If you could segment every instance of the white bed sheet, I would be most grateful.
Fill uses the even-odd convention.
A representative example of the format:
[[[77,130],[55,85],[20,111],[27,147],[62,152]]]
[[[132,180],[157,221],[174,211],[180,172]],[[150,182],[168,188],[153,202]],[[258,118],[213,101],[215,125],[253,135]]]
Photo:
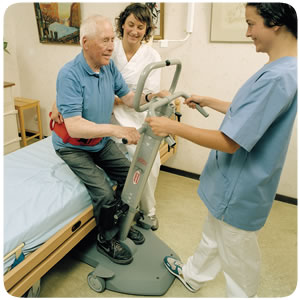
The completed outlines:
[[[56,154],[52,145],[51,136],[45,139],[9,154],[5,155],[3,160],[4,170],[4,256],[23,242],[25,243],[23,250],[24,255],[28,254],[36,249],[58,231],[88,207],[91,203],[91,199],[85,187],[70,169]],[[11,266],[14,261],[14,256],[4,261],[4,272]]]

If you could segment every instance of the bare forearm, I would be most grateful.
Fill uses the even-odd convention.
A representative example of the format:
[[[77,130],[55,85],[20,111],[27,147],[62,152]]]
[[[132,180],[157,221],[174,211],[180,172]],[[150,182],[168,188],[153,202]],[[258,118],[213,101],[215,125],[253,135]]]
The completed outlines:
[[[194,108],[196,107],[196,103],[197,103],[202,107],[209,107],[215,110],[224,114],[226,114],[226,113],[229,108],[231,103],[226,101],[224,101],[214,98],[206,96],[192,95],[191,97],[187,98],[184,102],[185,105],[186,103],[189,107]]]
[[[237,150],[240,146],[220,131],[216,130],[211,130],[196,128],[186,124],[171,120],[165,117],[150,117],[146,119],[155,134],[159,136],[165,136],[169,134],[176,135],[181,137],[194,143],[207,148],[213,149],[232,154]]]
[[[81,117],[72,117],[74,118],[69,118],[65,119],[65,124],[68,132],[71,137],[76,138],[84,138],[86,139],[103,137],[110,136],[115,136],[119,138],[121,138],[122,136],[119,137],[118,131],[119,131],[120,126],[109,124],[97,124],[93,122],[87,120]]]
[[[225,101],[210,97],[206,97],[208,98],[204,101],[204,105],[202,106],[206,106],[211,108],[215,110],[224,114],[226,114],[226,113],[230,106],[231,102],[229,102]]]
[[[196,128],[182,123],[174,123],[174,128],[171,132],[174,134],[190,141],[204,147],[228,153],[234,153],[239,147],[239,145],[225,135],[221,131]]]

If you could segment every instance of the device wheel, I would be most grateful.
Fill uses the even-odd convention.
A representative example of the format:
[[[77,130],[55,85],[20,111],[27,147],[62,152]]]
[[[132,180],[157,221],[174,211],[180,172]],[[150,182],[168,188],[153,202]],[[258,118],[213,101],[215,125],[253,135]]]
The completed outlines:
[[[99,293],[101,293],[105,290],[106,286],[105,280],[102,278],[95,275],[94,272],[90,272],[92,273],[89,273],[87,278],[89,287],[93,290]]]

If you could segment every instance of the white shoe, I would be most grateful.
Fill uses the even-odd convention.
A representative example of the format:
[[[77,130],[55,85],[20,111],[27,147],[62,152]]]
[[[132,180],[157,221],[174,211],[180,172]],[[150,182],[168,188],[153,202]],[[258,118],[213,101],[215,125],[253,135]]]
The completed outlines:
[[[197,291],[197,290],[190,286],[184,279],[182,271],[183,263],[179,260],[178,260],[171,256],[166,256],[164,259],[164,264],[169,272],[178,278],[184,285],[189,291],[193,292],[193,293]]]
[[[150,219],[152,224],[151,229],[154,231],[158,229],[159,228],[159,224],[158,219],[156,215],[149,216]]]

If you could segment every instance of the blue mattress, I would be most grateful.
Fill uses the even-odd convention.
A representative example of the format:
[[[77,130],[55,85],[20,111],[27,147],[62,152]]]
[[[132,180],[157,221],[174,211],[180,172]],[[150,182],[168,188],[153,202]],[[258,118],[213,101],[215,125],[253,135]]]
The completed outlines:
[[[56,154],[52,145],[51,136],[45,139],[9,154],[5,155],[3,160],[4,174],[4,256],[22,243],[26,243],[23,249],[24,256],[32,252],[78,215],[91,205],[91,199],[85,187],[69,168]],[[12,265],[15,259],[14,255],[4,262],[4,272]]]

